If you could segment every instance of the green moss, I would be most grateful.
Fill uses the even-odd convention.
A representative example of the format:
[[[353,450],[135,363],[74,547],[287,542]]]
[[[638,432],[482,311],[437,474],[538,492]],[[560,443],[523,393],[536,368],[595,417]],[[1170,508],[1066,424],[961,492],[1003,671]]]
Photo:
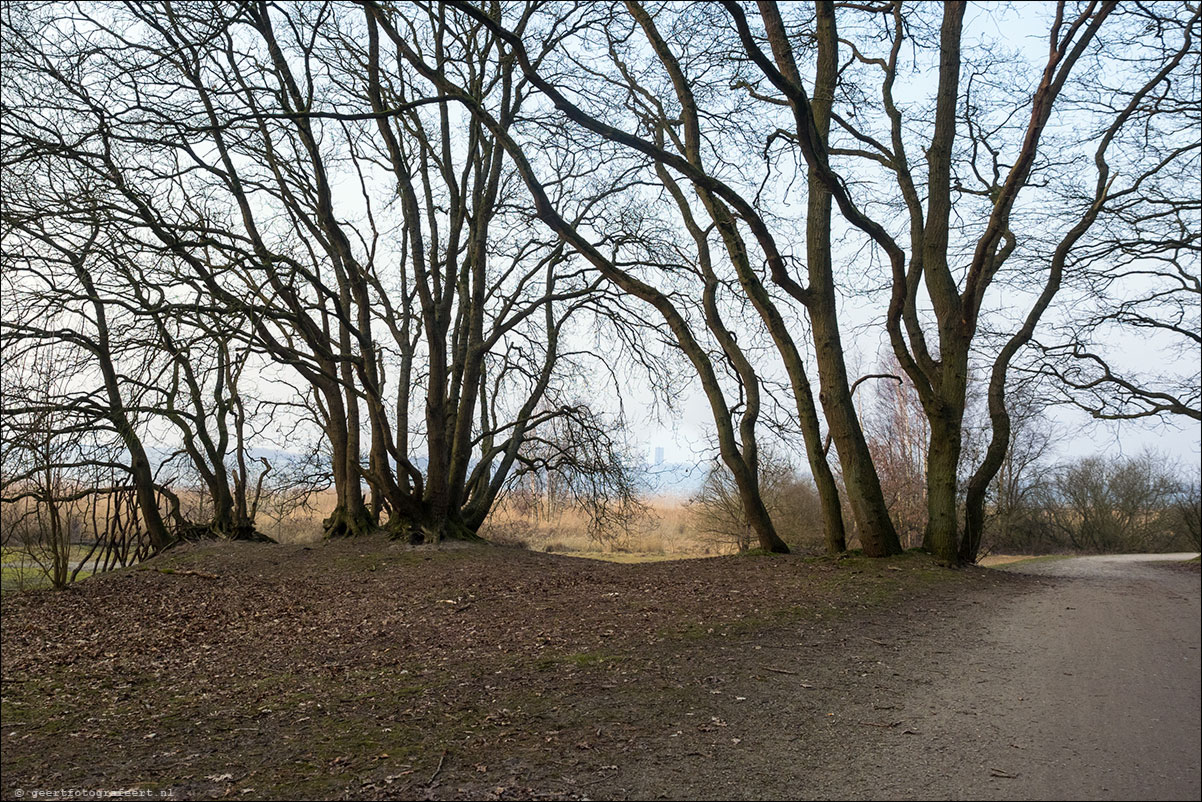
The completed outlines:
[[[759,547],[755,547],[745,551],[739,552],[737,556],[744,557],[776,557],[783,556],[778,553],[770,551]]]
[[[561,666],[573,666],[581,668],[610,665],[625,660],[625,656],[609,652],[597,651],[591,651],[547,656],[543,656],[537,659],[533,663],[534,668],[539,671],[549,671]]]

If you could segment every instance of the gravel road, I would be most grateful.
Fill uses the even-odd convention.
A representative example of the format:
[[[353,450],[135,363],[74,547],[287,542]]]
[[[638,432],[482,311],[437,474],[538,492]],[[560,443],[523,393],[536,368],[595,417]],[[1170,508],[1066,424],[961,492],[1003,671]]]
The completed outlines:
[[[987,616],[959,615],[946,629],[961,646],[939,655],[937,633],[913,662],[904,656],[897,673],[912,680],[897,698],[899,726],[852,745],[833,773],[814,779],[833,796],[870,799],[919,798],[956,799],[1202,799],[1200,725],[1200,586],[1198,569],[1170,563],[1195,554],[1084,557],[1017,564],[1008,570],[1040,577],[1039,584]]]
[[[1000,572],[984,572],[970,590],[930,597],[871,619],[794,632],[789,640],[739,643],[702,670],[714,673],[715,691],[682,699],[681,714],[655,749],[628,769],[630,757],[611,780],[595,786],[588,798],[755,799],[1014,799],[1200,799],[1200,572],[1179,562],[1193,554],[1041,560],[1013,566],[1008,571],[1029,575],[1016,582]],[[767,658],[777,675],[767,682],[754,668]],[[665,666],[669,674],[686,666]]]

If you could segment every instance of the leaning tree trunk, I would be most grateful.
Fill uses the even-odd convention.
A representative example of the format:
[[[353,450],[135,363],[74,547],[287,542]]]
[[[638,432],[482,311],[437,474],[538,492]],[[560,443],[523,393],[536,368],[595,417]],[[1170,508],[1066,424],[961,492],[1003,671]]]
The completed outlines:
[[[965,525],[959,548],[959,560],[969,564],[977,562],[985,527],[985,502],[989,486],[1003,464],[1009,445],[1011,423],[1007,411],[1003,408],[1000,415],[991,414],[993,434],[985,459],[972,476],[967,486],[965,504]]]
[[[152,551],[158,553],[170,545],[172,539],[167,529],[158,505],[158,496],[149,460],[140,439],[126,413],[117,372],[113,362],[109,330],[105,308],[95,288],[91,275],[84,266],[84,254],[72,259],[72,265],[92,304],[98,340],[89,348],[97,358],[102,375],[109,406],[107,416],[131,456],[130,471],[134,480],[137,500]]]

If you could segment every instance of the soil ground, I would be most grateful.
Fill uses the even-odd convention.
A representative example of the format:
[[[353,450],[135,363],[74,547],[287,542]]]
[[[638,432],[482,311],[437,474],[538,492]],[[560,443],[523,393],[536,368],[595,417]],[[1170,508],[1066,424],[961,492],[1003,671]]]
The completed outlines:
[[[616,798],[1199,798],[1199,571],[1194,565],[1059,560],[1018,564],[1007,570],[944,570],[919,554],[885,561],[744,556],[624,566],[492,546],[418,550],[370,538],[309,547],[248,544],[188,546],[131,569],[89,579],[64,592],[36,591],[4,596],[1,754],[3,798],[30,798],[49,792],[144,792],[155,798],[595,799]]]

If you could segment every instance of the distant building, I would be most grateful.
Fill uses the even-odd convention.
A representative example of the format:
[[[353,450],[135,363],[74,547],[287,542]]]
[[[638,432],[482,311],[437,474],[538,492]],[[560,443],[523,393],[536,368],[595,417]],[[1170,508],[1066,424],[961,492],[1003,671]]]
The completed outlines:
[[[654,465],[658,466],[664,464],[664,448],[661,446],[657,446],[654,451]]]

